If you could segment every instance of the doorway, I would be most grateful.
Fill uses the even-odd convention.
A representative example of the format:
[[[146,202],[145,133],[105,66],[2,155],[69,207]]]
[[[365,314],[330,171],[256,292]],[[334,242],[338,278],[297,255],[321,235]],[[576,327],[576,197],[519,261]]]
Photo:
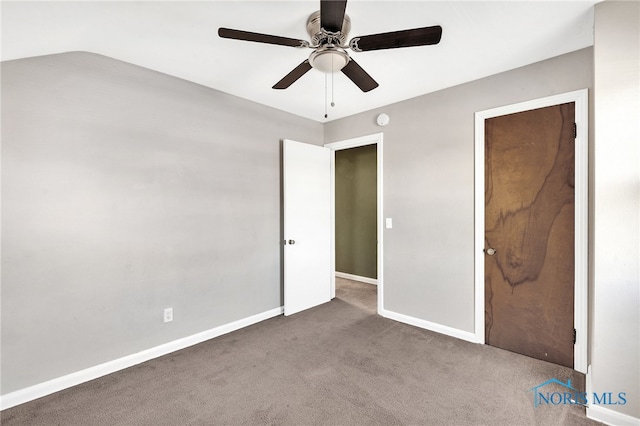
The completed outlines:
[[[335,151],[335,227],[336,277],[371,284],[377,284],[377,170],[376,166],[377,156],[377,144],[363,146]]]
[[[587,91],[583,90],[476,113],[476,186],[475,277],[476,297],[475,334],[478,341],[544,359],[553,351],[559,352],[546,360],[573,368],[586,374],[587,330],[587,180]],[[552,141],[548,148],[534,146],[544,132],[536,129],[550,130],[564,136],[564,142]],[[512,209],[490,202],[499,190],[504,190],[502,200],[516,193],[516,198],[530,190],[532,194],[513,200]],[[523,336],[549,327],[554,328],[561,324],[560,338],[543,331],[540,339],[527,342]],[[523,173],[539,183],[538,188],[519,189],[518,182]],[[526,213],[543,200],[546,187],[547,201],[540,211]],[[553,339],[566,339],[564,349],[555,350]],[[537,245],[530,237],[534,229],[543,231]],[[541,163],[537,168],[521,162],[538,157]],[[505,146],[498,148],[492,144],[501,137]],[[544,269],[548,283],[538,282]],[[502,189],[496,189],[501,174],[504,178]],[[569,282],[571,289],[565,284],[556,286],[559,279]],[[548,177],[556,172],[563,176],[555,180]],[[509,157],[508,161],[501,161],[512,155],[521,155],[520,159]],[[573,258],[563,262],[563,253]],[[497,314],[503,323],[496,326]],[[500,158],[500,165],[489,163]],[[536,297],[535,301],[517,298]],[[517,243],[518,236],[528,240]],[[517,227],[513,223],[517,219],[522,219]],[[548,189],[556,182],[559,188]],[[504,132],[498,137],[491,132]],[[570,313],[565,319],[560,312]],[[505,228],[507,220],[513,226]],[[491,150],[502,150],[499,155]],[[556,304],[558,298],[565,299]]]
[[[331,198],[332,202],[331,209],[332,214],[331,221],[331,258],[332,262],[331,293],[333,299],[335,295],[336,247],[336,173],[336,169],[335,156],[336,152],[353,148],[376,145],[376,217],[375,222],[377,233],[377,247],[376,262],[377,276],[375,281],[377,285],[377,312],[380,313],[383,308],[383,267],[382,263],[383,255],[383,195],[382,191],[383,187],[383,133],[375,134],[327,144],[324,145],[332,151],[331,160]]]

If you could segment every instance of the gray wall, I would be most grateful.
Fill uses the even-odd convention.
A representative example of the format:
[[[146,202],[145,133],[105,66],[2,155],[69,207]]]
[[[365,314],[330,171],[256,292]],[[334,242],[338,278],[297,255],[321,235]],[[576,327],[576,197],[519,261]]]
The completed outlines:
[[[628,2],[606,1],[595,5],[594,85],[595,91],[595,182],[594,249],[592,255],[592,269],[595,286],[592,317],[593,341],[591,362],[593,391],[599,392],[627,392],[628,404],[605,407],[640,419],[640,154],[640,2]]]
[[[377,277],[377,144],[335,151],[335,231],[336,271],[376,279]]]
[[[4,394],[281,306],[280,207],[280,139],[284,137],[321,144],[323,125],[169,76],[90,53],[69,53],[2,62],[2,394]],[[174,322],[162,323],[163,307],[174,307]]]
[[[384,110],[392,119],[384,130],[385,216],[394,218],[394,227],[385,231],[385,308],[473,333],[473,112],[583,88],[593,89],[594,49],[586,49],[536,64],[322,125],[168,76],[93,54],[74,53],[2,62],[2,395],[12,391],[281,306],[280,209],[280,139],[285,137],[318,144],[380,132],[374,117]],[[593,333],[591,348],[594,390],[638,392],[638,246],[638,163],[629,160],[637,157],[637,110],[637,53],[637,27],[630,21],[638,4],[607,2],[596,6],[596,74],[598,138],[595,179],[592,166],[590,181],[597,214],[591,224],[592,295],[590,316]],[[626,122],[607,114],[622,94],[627,94],[616,113],[630,116]],[[640,418],[637,400],[614,409]],[[175,322],[162,324],[162,308],[174,306]],[[619,20],[628,26],[618,34]]]
[[[391,117],[389,125],[384,128],[384,217],[393,218],[393,228],[384,230],[384,309],[472,333],[474,326],[474,112],[580,89],[592,87],[593,51],[588,48],[521,68],[325,124],[325,143],[379,132],[374,119],[382,111]]]

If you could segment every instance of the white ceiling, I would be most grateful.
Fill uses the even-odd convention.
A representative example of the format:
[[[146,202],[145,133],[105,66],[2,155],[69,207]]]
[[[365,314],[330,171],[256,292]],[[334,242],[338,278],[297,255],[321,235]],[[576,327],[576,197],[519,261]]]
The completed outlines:
[[[272,86],[310,54],[311,50],[224,39],[217,37],[218,26],[308,40],[305,26],[308,16],[319,8],[319,0],[280,1],[209,1],[191,2],[169,1],[31,2],[2,0],[2,61],[69,51],[94,52],[158,71],[321,122],[325,122],[325,75],[312,69],[287,90],[272,90]],[[363,93],[341,72],[333,76],[335,108],[329,107],[329,121],[525,65],[593,45],[593,5],[598,1],[445,1],[379,1],[349,0],[346,13],[351,17],[352,27],[349,37],[434,25],[443,26],[442,40],[439,45],[349,54],[381,85],[371,92]]]

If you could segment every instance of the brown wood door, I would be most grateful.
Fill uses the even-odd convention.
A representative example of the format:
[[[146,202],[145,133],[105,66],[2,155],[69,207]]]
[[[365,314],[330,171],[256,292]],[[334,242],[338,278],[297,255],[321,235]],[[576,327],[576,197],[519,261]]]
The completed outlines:
[[[568,103],[493,118],[485,120],[485,342],[490,345],[573,368],[574,342],[574,128],[575,103]]]

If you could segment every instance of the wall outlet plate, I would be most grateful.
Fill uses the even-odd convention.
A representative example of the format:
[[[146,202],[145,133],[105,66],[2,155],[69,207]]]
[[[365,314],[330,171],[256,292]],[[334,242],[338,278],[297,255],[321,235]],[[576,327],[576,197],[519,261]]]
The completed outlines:
[[[163,319],[165,323],[173,321],[173,308],[171,307],[169,308],[165,308],[164,311],[163,315]]]

